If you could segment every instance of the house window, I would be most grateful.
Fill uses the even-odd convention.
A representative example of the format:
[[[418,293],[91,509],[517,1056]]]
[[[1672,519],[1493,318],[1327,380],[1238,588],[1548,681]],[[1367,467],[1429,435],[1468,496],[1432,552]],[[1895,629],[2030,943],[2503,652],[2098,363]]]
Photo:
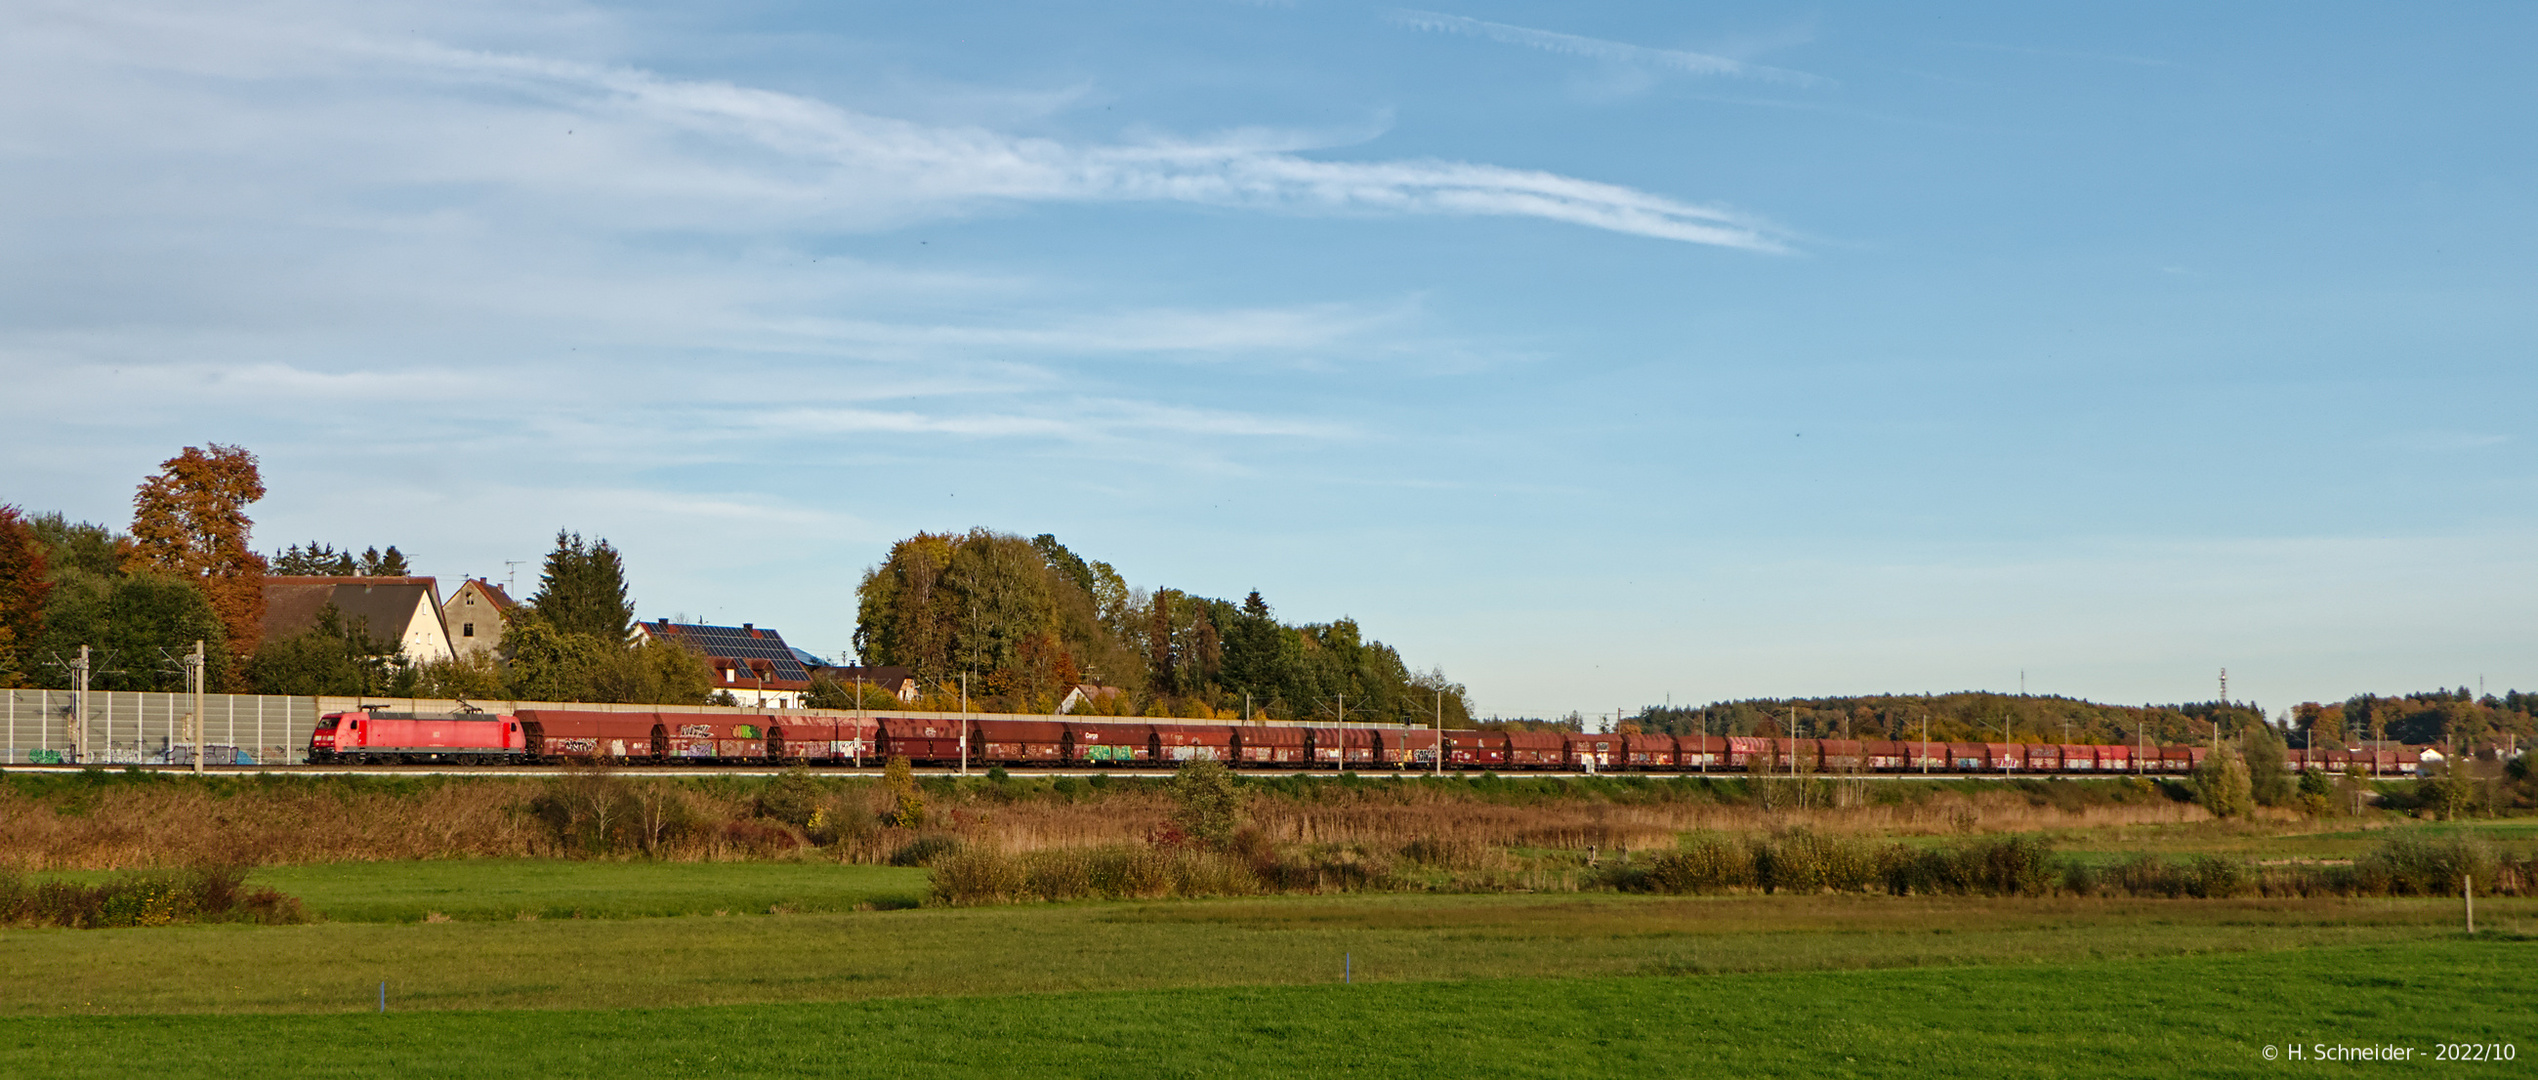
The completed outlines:
[[[469,606],[473,606],[475,602],[475,595],[472,593],[468,593],[465,598],[465,605]]]
[[[462,625],[462,637],[471,638],[475,636],[475,627],[473,623],[466,623]]]

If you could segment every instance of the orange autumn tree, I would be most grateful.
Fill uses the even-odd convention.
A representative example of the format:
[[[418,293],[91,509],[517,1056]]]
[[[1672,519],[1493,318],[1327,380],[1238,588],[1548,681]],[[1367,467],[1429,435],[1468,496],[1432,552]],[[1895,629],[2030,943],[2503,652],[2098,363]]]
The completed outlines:
[[[131,553],[126,562],[127,571],[159,573],[192,582],[204,593],[227,633],[229,656],[243,661],[257,646],[264,612],[263,582],[267,561],[249,547],[251,525],[244,508],[265,495],[255,455],[240,447],[210,444],[208,450],[192,447],[162,463],[161,472],[145,480],[136,491]]]
[[[44,626],[44,610],[52,588],[45,547],[18,508],[0,504],[0,687],[29,687],[37,660],[33,652]]]

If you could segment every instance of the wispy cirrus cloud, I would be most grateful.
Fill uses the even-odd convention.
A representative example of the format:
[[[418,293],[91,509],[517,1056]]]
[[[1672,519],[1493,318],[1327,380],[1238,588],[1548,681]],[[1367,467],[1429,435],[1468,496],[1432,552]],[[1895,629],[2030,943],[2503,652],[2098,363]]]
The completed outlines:
[[[1833,80],[1799,71],[1749,63],[1727,57],[1693,51],[1661,49],[1422,10],[1402,9],[1388,13],[1391,22],[1414,29],[1471,36],[1502,43],[1631,66],[1662,69],[1693,75],[1743,78],[1805,86],[1832,86]]]
[[[877,114],[811,95],[562,55],[534,44],[482,49],[312,17],[270,19],[139,3],[96,9],[54,4],[36,32],[0,46],[0,65],[43,74],[14,81],[41,99],[70,91],[64,80],[107,76],[120,107],[97,118],[139,138],[131,144],[215,159],[263,154],[261,178],[295,153],[352,185],[436,185],[546,201],[554,213],[600,219],[634,210],[653,228],[763,229],[808,226],[877,231],[1030,203],[1189,203],[1273,213],[1533,218],[1658,239],[1772,253],[1788,248],[1785,232],[1751,213],[1555,172],[1448,159],[1332,160],[1311,156],[1366,137],[1236,127],[1211,133],[1096,139],[1017,134],[978,124],[919,121]],[[36,141],[82,138],[81,108],[39,110],[23,99],[19,127]],[[1642,50],[1666,62],[1764,78],[1813,78],[1695,54]]]
[[[443,77],[476,78],[538,93],[608,119],[748,146],[788,164],[817,170],[808,175],[782,168],[747,179],[719,170],[698,171],[696,182],[733,184],[732,193],[792,203],[805,212],[930,215],[995,201],[1184,202],[1276,211],[1531,217],[1654,238],[1767,252],[1787,250],[1778,229],[1749,214],[1545,171],[1433,159],[1339,163],[1302,156],[1316,141],[1291,134],[1239,131],[1211,137],[1084,145],[1049,138],[1012,136],[981,128],[928,125],[866,114],[817,99],[718,81],[671,79],[641,69],[399,42],[371,47]]]

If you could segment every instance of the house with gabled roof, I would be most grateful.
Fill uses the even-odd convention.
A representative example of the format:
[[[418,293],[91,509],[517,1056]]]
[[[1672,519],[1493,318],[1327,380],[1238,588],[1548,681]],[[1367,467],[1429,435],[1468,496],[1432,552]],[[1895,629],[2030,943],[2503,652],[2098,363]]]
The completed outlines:
[[[456,655],[463,658],[480,654],[499,655],[508,613],[517,605],[503,588],[481,578],[469,578],[439,607],[445,632]]]
[[[899,701],[913,703],[920,696],[920,682],[911,669],[901,666],[826,666],[813,671],[814,676],[827,678],[841,685],[875,687],[883,689]]]
[[[736,627],[705,624],[679,624],[663,619],[635,624],[633,633],[638,642],[657,639],[682,644],[704,656],[714,674],[716,691],[728,693],[742,706],[798,709],[811,684],[809,671],[776,631],[744,623]]]
[[[266,605],[261,640],[272,641],[299,634],[318,626],[324,609],[333,605],[347,628],[361,626],[370,638],[394,643],[410,663],[450,660],[455,655],[441,617],[436,578],[425,576],[268,576],[262,584]]]

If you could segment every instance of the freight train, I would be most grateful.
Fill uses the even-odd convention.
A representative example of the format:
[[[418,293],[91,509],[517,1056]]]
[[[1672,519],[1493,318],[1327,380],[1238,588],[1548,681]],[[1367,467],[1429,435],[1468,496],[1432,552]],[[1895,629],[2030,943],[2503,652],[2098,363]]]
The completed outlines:
[[[1191,759],[1214,759],[1238,768],[1270,770],[1412,770],[1685,773],[2178,774],[2190,772],[2210,751],[2200,746],[1904,741],[1409,728],[1400,726],[922,715],[856,717],[523,709],[514,714],[405,712],[365,709],[322,716],[308,742],[310,763],[502,765],[605,760],[627,765],[863,766],[899,756],[919,765],[1055,768],[1168,768]],[[2352,765],[2381,776],[2412,773],[2417,759],[2410,750],[2329,750],[2294,756],[2290,767],[2342,771]]]

